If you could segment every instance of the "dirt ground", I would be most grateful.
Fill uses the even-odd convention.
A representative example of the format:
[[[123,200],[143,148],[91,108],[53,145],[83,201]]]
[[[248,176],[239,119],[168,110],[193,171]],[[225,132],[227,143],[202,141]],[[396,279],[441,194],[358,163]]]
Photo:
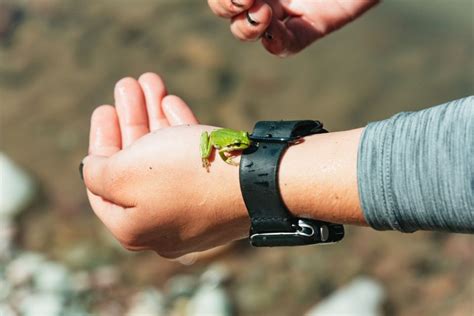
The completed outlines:
[[[464,0],[409,3],[405,1],[384,3],[355,23],[316,44],[299,55],[284,60],[270,56],[257,44],[242,44],[230,36],[227,23],[212,16],[204,1],[187,0],[93,1],[32,0],[0,2],[0,148],[31,173],[42,186],[36,202],[21,218],[20,242],[25,248],[40,251],[74,269],[84,269],[106,264],[117,265],[122,273],[122,286],[104,294],[96,304],[112,299],[119,303],[131,293],[150,284],[163,290],[169,277],[179,273],[199,274],[210,261],[201,261],[187,267],[162,259],[151,253],[128,253],[121,250],[91,211],[76,167],[87,151],[89,117],[95,106],[113,103],[112,93],[115,82],[125,76],[138,76],[147,70],[162,74],[172,93],[182,96],[193,108],[202,123],[250,130],[255,120],[312,118],[322,120],[331,131],[360,127],[371,121],[383,119],[398,112],[416,110],[472,94],[474,79],[472,0]],[[231,266],[233,278],[229,285],[239,315],[298,315],[340,286],[359,275],[370,275],[384,283],[388,296],[385,311],[387,315],[472,315],[474,292],[474,239],[467,235],[421,232],[405,234],[350,227],[344,241],[334,246],[285,249],[252,249],[242,242],[215,259]]]

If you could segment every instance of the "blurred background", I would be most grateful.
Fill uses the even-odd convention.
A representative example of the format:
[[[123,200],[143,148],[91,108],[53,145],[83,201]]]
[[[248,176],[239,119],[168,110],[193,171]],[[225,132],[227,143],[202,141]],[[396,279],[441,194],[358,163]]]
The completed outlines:
[[[345,240],[337,245],[270,249],[252,249],[243,241],[187,264],[165,260],[152,253],[132,253],[122,250],[90,210],[77,166],[87,152],[89,119],[94,107],[103,104],[113,104],[113,86],[120,78],[154,71],[162,75],[171,93],[181,96],[193,109],[202,123],[250,130],[257,119],[321,119],[331,131],[361,127],[371,121],[384,119],[398,112],[418,110],[472,94],[474,84],[473,33],[473,0],[433,1],[387,1],[347,27],[320,41],[299,55],[286,59],[271,56],[258,44],[239,43],[229,32],[228,23],[213,16],[204,0],[106,0],[102,1],[54,0],[0,0],[0,148],[2,155],[0,226],[0,315],[118,315],[127,314],[195,315],[212,313],[201,306],[222,311],[223,315],[303,315],[341,288],[361,281],[370,288],[360,300],[378,297],[381,315],[473,315],[474,281],[474,238],[468,235],[421,232],[410,234],[379,232],[366,228],[348,227]],[[8,178],[10,174],[19,176],[18,187]]]

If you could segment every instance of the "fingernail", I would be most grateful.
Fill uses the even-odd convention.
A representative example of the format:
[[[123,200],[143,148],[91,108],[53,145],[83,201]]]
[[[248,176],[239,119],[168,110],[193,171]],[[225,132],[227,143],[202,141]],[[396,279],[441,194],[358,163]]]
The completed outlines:
[[[247,10],[246,15],[247,20],[251,25],[255,26],[259,24],[259,22],[258,22],[251,17],[249,12]]]
[[[242,5],[239,1],[235,0],[231,0],[231,3],[236,6],[239,7],[243,7],[243,3]]]
[[[81,162],[79,166],[79,171],[81,179],[82,180],[84,180],[83,175],[83,170],[84,164],[81,160]]]
[[[268,32],[264,32],[264,37],[268,40],[272,40],[273,38],[272,34]]]

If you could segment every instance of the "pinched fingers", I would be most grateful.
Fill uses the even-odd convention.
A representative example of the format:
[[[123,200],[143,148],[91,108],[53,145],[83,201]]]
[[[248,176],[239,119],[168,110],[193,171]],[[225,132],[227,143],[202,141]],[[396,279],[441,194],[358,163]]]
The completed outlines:
[[[255,0],[208,0],[208,4],[211,9],[213,13],[220,17],[226,18],[230,18],[239,14],[245,11],[250,8],[253,4]]]
[[[270,24],[272,17],[272,9],[265,1],[261,0],[256,0],[253,6],[249,10],[242,13],[232,18],[231,27],[231,31],[235,37],[241,40],[246,41],[252,41],[257,39],[262,36],[262,35]]]

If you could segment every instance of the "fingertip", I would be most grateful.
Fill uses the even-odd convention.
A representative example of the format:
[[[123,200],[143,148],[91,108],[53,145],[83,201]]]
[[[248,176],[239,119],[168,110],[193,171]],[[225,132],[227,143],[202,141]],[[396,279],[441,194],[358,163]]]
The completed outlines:
[[[245,41],[252,41],[256,40],[260,37],[270,24],[272,20],[272,10],[270,6],[261,0],[256,2],[249,10],[240,14],[232,19],[231,27],[231,31],[234,36],[240,40]]]
[[[98,167],[99,166],[96,161],[95,156],[89,155],[82,160],[81,165],[81,173],[82,179],[87,189],[96,195],[100,195],[101,191],[98,187],[98,182],[97,180],[101,178],[101,175],[98,175],[98,173],[103,174]],[[100,164],[100,159],[98,160]]]
[[[143,74],[139,77],[138,81],[142,87],[143,88],[156,87],[154,88],[166,90],[165,85],[163,79],[157,74],[152,72],[148,72]]]
[[[125,77],[121,79],[116,83],[114,91],[115,91],[116,95],[123,95],[127,93],[127,89],[136,87],[138,84],[137,80],[135,78],[129,77]]]
[[[139,83],[135,78],[127,77],[118,81],[115,87],[115,102],[117,114],[118,116],[123,147],[128,147],[136,140],[149,132],[148,116],[146,108],[145,100],[143,91]]]
[[[225,18],[230,18],[239,14],[247,10],[254,4],[254,0],[208,0],[208,4],[211,9],[213,13],[220,17]]]
[[[105,104],[98,106],[93,112],[91,117],[91,121],[102,120],[100,119],[109,118],[112,114],[112,116],[116,116],[116,112],[115,107],[112,106],[107,104]]]
[[[121,146],[121,139],[117,113],[115,107],[108,105],[101,105],[94,110],[91,117],[89,143],[89,153],[108,156],[120,150]]]
[[[163,98],[162,104],[163,110],[166,117],[172,126],[188,124],[198,124],[198,121],[194,114],[187,104],[180,98],[174,95],[169,95]]]
[[[114,200],[113,192],[109,189],[111,186],[111,181],[113,181],[113,177],[111,177],[111,169],[109,165],[112,161],[108,157],[93,155],[87,155],[82,161],[82,170],[83,180],[86,187],[90,192],[107,200],[112,201]]]
[[[266,50],[270,53],[279,57],[285,57],[289,55],[288,46],[290,44],[290,40],[282,22],[273,20],[261,40],[262,44]]]
[[[272,20],[273,15],[273,11],[270,5],[269,5],[265,2],[261,1],[257,1],[248,11],[248,18],[250,19],[249,24],[253,25],[252,21],[264,26],[265,26],[265,28],[269,26]]]

